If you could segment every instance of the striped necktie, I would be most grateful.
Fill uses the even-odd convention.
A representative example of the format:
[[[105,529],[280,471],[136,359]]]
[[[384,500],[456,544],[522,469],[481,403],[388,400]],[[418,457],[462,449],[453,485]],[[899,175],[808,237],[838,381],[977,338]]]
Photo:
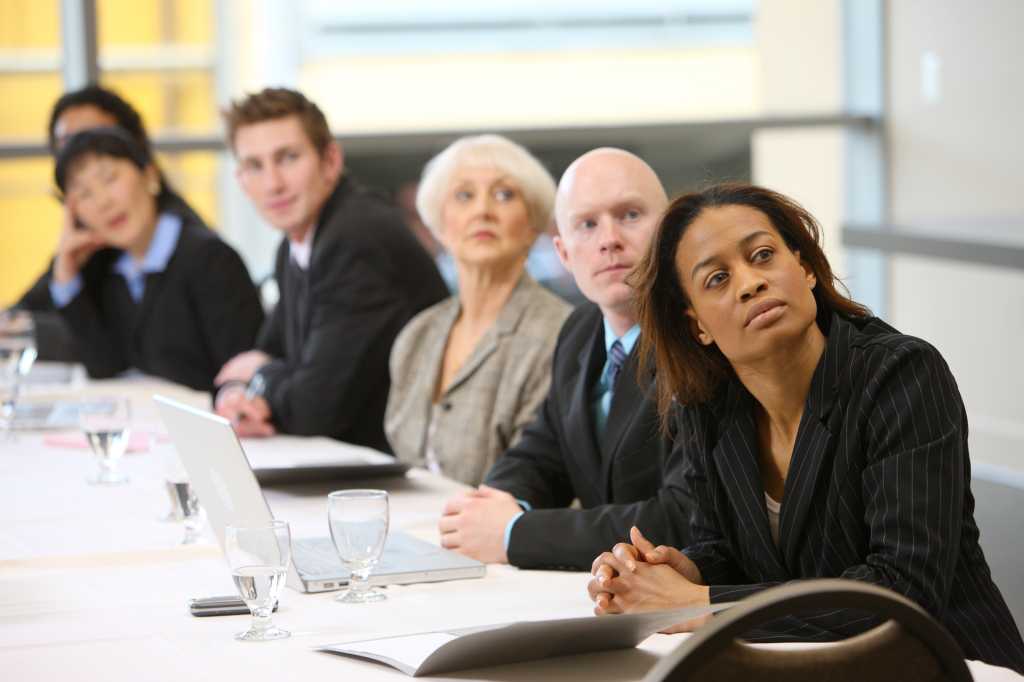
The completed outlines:
[[[609,390],[614,392],[617,377],[626,359],[626,353],[620,340],[616,340],[609,349],[609,359],[607,373]]]

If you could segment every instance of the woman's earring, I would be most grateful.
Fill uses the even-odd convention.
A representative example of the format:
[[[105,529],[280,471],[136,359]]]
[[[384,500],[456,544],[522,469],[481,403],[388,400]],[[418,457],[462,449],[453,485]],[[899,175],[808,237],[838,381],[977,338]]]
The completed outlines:
[[[151,195],[156,196],[160,193],[160,185],[158,181],[154,181],[150,183],[148,188]]]

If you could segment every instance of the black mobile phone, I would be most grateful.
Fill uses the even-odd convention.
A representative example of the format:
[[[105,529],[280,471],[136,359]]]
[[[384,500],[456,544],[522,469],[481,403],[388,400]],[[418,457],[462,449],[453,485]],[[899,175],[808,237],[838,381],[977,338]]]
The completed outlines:
[[[198,598],[189,599],[188,605],[191,615],[198,617],[234,615],[244,615],[250,613],[249,609],[238,596],[225,596]],[[276,602],[272,611],[278,611]]]

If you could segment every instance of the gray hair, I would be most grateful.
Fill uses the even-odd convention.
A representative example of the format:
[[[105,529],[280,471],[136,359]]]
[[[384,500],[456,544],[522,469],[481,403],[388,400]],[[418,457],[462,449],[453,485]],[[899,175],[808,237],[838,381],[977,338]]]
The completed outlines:
[[[556,189],[552,176],[542,164],[522,146],[502,136],[490,134],[459,138],[428,162],[422,173],[416,197],[416,208],[422,221],[437,238],[441,228],[441,212],[445,194],[449,188],[453,174],[461,167],[493,167],[505,173],[517,184],[526,205],[531,224],[538,233],[545,231],[551,223]]]

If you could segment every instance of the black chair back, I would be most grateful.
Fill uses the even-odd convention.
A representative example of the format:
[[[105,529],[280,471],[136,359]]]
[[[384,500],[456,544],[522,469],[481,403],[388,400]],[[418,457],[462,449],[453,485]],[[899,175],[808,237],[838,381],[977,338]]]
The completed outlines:
[[[824,579],[801,581],[767,590],[718,615],[655,665],[643,682],[745,680],[763,682],[845,681],[902,682],[967,682],[972,679],[960,648],[946,629],[915,603],[885,588],[853,580]],[[833,609],[854,609],[870,613],[886,621],[880,625],[861,634],[836,643],[780,648],[750,644],[740,639],[745,633],[776,618],[795,614]]]

